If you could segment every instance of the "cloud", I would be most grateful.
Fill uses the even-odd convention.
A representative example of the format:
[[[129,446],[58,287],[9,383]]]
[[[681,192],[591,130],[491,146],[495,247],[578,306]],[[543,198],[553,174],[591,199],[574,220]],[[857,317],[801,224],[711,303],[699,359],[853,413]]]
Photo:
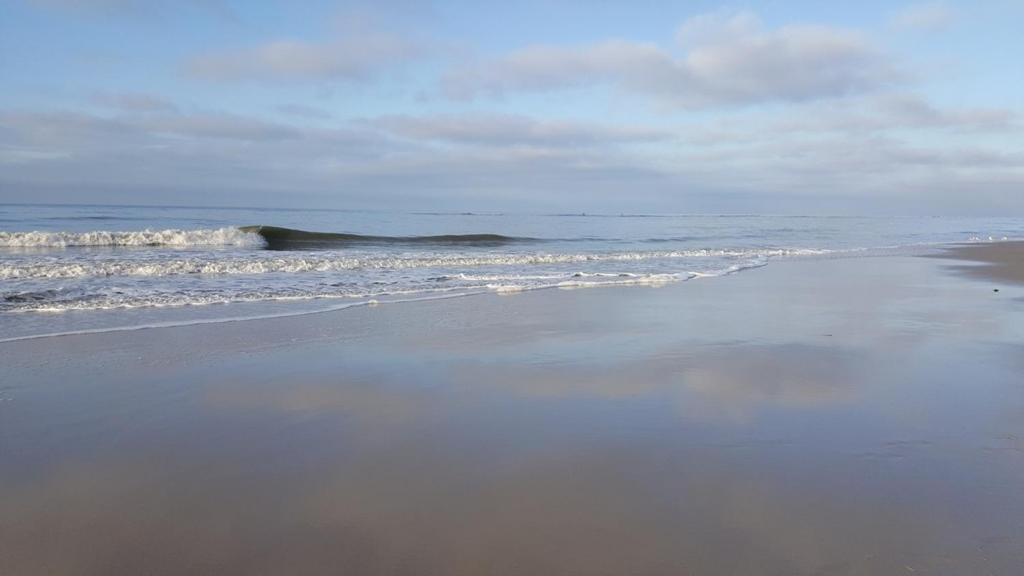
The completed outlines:
[[[136,145],[142,132],[138,127],[123,121],[85,114],[57,111],[59,112],[0,112],[0,145],[10,151],[21,147],[45,150],[63,155],[70,149],[94,147],[98,153],[111,144]]]
[[[107,117],[71,112],[48,113],[0,112],[0,164],[8,164],[3,181],[55,189],[146,190],[173,189],[179,193],[224,194],[226,198],[243,190],[312,188],[340,157],[352,165],[377,157],[381,137],[358,130],[305,129],[243,116],[211,112],[188,114],[156,114]]]
[[[209,141],[228,140],[263,142],[299,138],[303,136],[301,131],[290,126],[239,115],[212,112],[183,114],[174,112],[108,117],[72,112],[0,112],[0,124],[5,130],[0,136],[7,136],[5,143],[49,147],[83,154],[102,153],[112,147],[123,146],[130,147],[160,144],[166,146],[184,138]]]
[[[157,0],[28,0],[29,4],[42,9],[57,10],[84,16],[136,16],[164,17],[186,10],[203,16],[211,15],[223,21],[236,21],[237,17],[227,0],[182,0],[178,2],[170,3]]]
[[[356,34],[324,44],[290,40],[280,40],[254,47],[197,56],[186,62],[185,69],[190,75],[210,81],[235,81],[294,82],[339,80],[352,81],[366,80],[381,68],[414,58],[418,55],[417,45],[405,38],[388,34]]]
[[[893,95],[878,101],[879,110],[889,118],[889,126],[928,128],[951,128],[969,130],[992,130],[996,131],[1016,129],[1016,116],[1011,110],[992,108],[973,108],[942,110],[936,108],[920,97],[900,95]]]
[[[605,84],[652,99],[664,105],[689,108],[748,105],[770,102],[799,102],[867,92],[898,82],[902,76],[893,64],[862,35],[854,31],[823,26],[788,26],[768,31],[752,13],[742,12],[730,15],[716,14],[696,17],[682,24],[677,37],[682,54],[653,44],[614,39],[583,46],[527,46],[498,59],[452,70],[444,77],[444,88],[449,96],[464,99],[515,92],[536,92]]]
[[[95,94],[92,101],[102,106],[127,112],[172,112],[178,109],[173,103],[155,96],[141,93],[131,93],[123,92],[117,93],[104,92]]]
[[[77,9],[106,8],[129,6],[137,3],[137,0],[29,0],[29,4],[47,8],[73,8]]]
[[[733,135],[728,144],[713,146],[703,143],[692,148],[679,162],[691,167],[706,167],[690,174],[699,181],[716,183],[721,189],[753,191],[776,203],[789,194],[805,197],[803,210],[812,205],[826,205],[832,199],[847,197],[860,212],[875,209],[922,213],[990,213],[997,206],[1007,210],[1016,203],[1020,211],[1020,200],[1006,195],[1006,191],[1024,186],[1024,151],[1018,147],[1009,149],[990,143],[967,141],[954,144],[874,132],[778,132],[773,135],[754,130],[748,140],[742,132]]]
[[[411,209],[713,211],[920,212],[921,205],[942,213],[1024,210],[1018,191],[1024,184],[1024,149],[1011,137],[1016,127],[978,129],[979,124],[1003,122],[1000,111],[941,109],[906,95],[903,99],[869,98],[847,111],[855,102],[788,110],[788,120],[762,109],[731,113],[723,120],[651,127],[563,121],[497,114],[374,117],[348,122],[292,124],[215,111],[126,113],[109,116],[71,112],[0,111],[0,200],[21,202],[29,194],[52,201],[76,201],[85,193],[93,201],[133,202],[171,198],[203,203],[279,205],[283,202],[370,207],[399,203]],[[956,139],[931,137],[935,130],[957,130]]]
[[[897,130],[934,131],[938,130],[963,133],[992,133],[1011,132],[1020,129],[1017,116],[1012,110],[996,108],[938,108],[917,95],[892,93],[859,100],[846,100],[840,103],[803,107],[798,114],[787,118],[776,119],[770,126],[758,129],[763,135],[784,132],[825,133],[890,133]]]
[[[483,205],[495,202],[522,202],[524,189],[535,202],[550,194],[571,195],[574,188],[584,186],[592,199],[610,196],[626,186],[641,186],[652,191],[662,176],[619,149],[620,145],[593,143],[580,148],[578,138],[533,136],[534,145],[508,147],[476,144],[466,140],[456,149],[437,145],[439,140],[455,136],[408,131],[401,137],[394,119],[361,121],[339,128],[288,125],[223,113],[154,114],[107,117],[72,112],[42,113],[25,111],[0,113],[0,198],[15,199],[22,190],[46,190],[69,201],[85,190],[121,201],[137,196],[138,191],[196,197],[208,202],[237,202],[240,196],[251,202],[260,194],[281,205],[279,194],[320,199],[320,203],[340,202],[370,206],[383,201],[402,201],[416,207]],[[580,126],[573,128],[581,135],[615,130]],[[544,126],[544,122],[523,120],[524,125]],[[437,124],[428,118],[422,126]]]
[[[469,115],[464,114],[420,117],[406,116],[389,116],[373,120],[372,124],[397,136],[421,140],[435,140],[469,145],[502,146],[528,145],[533,146],[604,146],[616,144],[663,141],[672,137],[672,133],[664,130],[639,127],[614,126],[575,122],[540,120],[518,115]]]
[[[311,119],[329,119],[333,117],[331,113],[321,108],[300,104],[291,103],[289,104],[283,104],[277,107],[277,111],[283,114],[300,118]]]
[[[889,18],[889,25],[894,28],[904,30],[936,31],[948,28],[954,21],[955,15],[952,9],[943,2],[930,2],[910,5],[895,13]]]
[[[28,4],[41,8],[49,9],[70,10],[85,12],[109,13],[133,11],[145,6],[155,4],[152,0],[28,0]]]
[[[156,135],[171,135],[198,138],[242,140],[243,141],[264,141],[300,138],[302,133],[294,127],[242,116],[222,113],[207,113],[205,114],[169,115],[148,119],[139,123],[139,127],[147,130]]]

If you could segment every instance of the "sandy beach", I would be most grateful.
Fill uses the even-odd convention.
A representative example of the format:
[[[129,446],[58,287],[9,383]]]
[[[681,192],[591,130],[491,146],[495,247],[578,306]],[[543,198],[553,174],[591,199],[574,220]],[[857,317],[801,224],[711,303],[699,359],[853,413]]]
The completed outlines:
[[[900,257],[791,259],[731,276],[653,287],[547,290],[369,307],[299,317],[38,339],[0,345],[0,575],[343,574],[362,575],[1017,574],[1024,563],[1024,265],[1024,244],[1005,243],[959,247],[942,258]]]
[[[1024,242],[1002,242],[994,244],[971,244],[958,246],[935,256],[942,258],[967,261],[967,263],[955,266],[955,269],[974,277],[1012,283],[1024,283],[1024,258],[1020,257],[1024,249]]]

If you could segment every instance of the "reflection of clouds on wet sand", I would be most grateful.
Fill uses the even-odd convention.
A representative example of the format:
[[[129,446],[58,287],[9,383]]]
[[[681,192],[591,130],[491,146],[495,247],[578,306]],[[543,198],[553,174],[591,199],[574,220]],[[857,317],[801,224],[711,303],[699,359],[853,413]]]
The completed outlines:
[[[229,418],[248,418],[206,438],[203,451],[194,450],[176,430],[116,457],[60,467],[30,483],[0,482],[0,574],[320,574],[325,572],[375,575],[578,574],[835,574],[924,572],[961,573],[1009,570],[1022,560],[1005,520],[987,516],[1009,489],[993,483],[993,493],[971,493],[983,512],[962,516],[948,496],[965,485],[930,476],[942,465],[899,468],[836,456],[825,440],[803,439],[800,446],[738,451],[722,448],[733,436],[703,432],[689,442],[656,432],[593,434],[593,399],[607,406],[606,414],[641,426],[651,411],[631,412],[632,401],[664,401],[674,409],[655,418],[757,424],[756,415],[769,410],[810,411],[855,400],[877,357],[841,347],[738,344],[683,352],[665,351],[631,362],[606,358],[602,367],[550,362],[532,365],[458,362],[421,375],[439,386],[417,386],[400,374],[370,379],[356,371],[345,377],[290,370],[234,381],[210,380],[202,384],[202,418],[215,424]],[[833,455],[819,463],[788,459],[803,450]],[[247,451],[249,443],[277,436],[274,449]],[[877,476],[907,469],[907,484]],[[912,486],[923,482],[932,489],[918,493]]]
[[[312,414],[330,412],[363,415],[379,419],[402,420],[412,416],[422,405],[424,395],[413,390],[397,391],[382,385],[347,382],[343,380],[331,383],[322,378],[318,380],[287,380],[267,382],[219,383],[208,386],[205,395],[205,402],[210,408],[242,411],[267,411],[303,414]]]
[[[859,392],[871,380],[870,361],[855,349],[797,344],[738,344],[702,347],[696,350],[664,351],[641,358],[606,359],[601,362],[453,362],[428,376],[440,384],[429,387],[412,386],[398,378],[375,377],[372,382],[334,379],[321,374],[292,375],[286,378],[240,382],[213,382],[204,387],[206,404],[213,409],[229,409],[241,413],[257,410],[304,416],[341,414],[375,428],[381,422],[408,424],[422,417],[439,418],[459,410],[480,410],[512,399],[539,406],[562,399],[587,398],[623,402],[657,400],[673,406],[679,418],[710,423],[746,423],[765,410],[809,411],[855,400]]]
[[[700,397],[696,407],[687,402],[690,398],[680,398],[679,409],[691,417],[709,416],[735,420],[746,420],[761,409],[779,408],[790,409],[808,409],[851,400],[867,385],[863,378],[867,367],[864,355],[838,347],[822,347],[803,345],[777,345],[773,346],[746,346],[726,349],[701,357],[683,376],[687,390]]]
[[[653,453],[622,446],[516,460],[514,466],[498,462],[495,470],[439,470],[410,482],[407,475],[395,470],[394,461],[367,464],[363,477],[338,478],[314,499],[314,510],[342,517],[356,516],[380,534],[388,534],[396,548],[416,550],[418,561],[423,566],[454,563],[446,572],[458,574],[611,574],[746,573],[785,574],[813,573],[835,562],[851,567],[899,568],[904,561],[921,568],[937,562],[922,551],[923,543],[936,539],[935,527],[920,524],[922,515],[910,519],[876,501],[832,499],[829,494],[785,490],[763,477],[754,482],[744,471],[727,470],[712,459],[693,460],[692,454]],[[358,497],[368,489],[376,491],[372,500]],[[885,556],[886,560],[862,558],[872,552]]]
[[[5,486],[0,501],[0,548],[0,573],[13,575],[210,574],[321,574],[333,567],[350,565],[370,548],[358,532],[339,527],[329,532],[293,510],[296,485],[286,485],[268,475],[262,483],[252,481],[243,471],[210,463],[205,467],[166,458],[149,459],[141,455],[133,461],[96,462],[86,465],[66,466],[44,481],[21,487]]]
[[[846,348],[792,344],[762,345],[746,344],[703,348],[684,352],[665,352],[639,359],[633,358],[620,363],[604,361],[600,364],[492,364],[485,366],[460,366],[455,369],[455,381],[484,383],[492,389],[530,397],[536,400],[566,398],[601,398],[611,400],[642,399],[646,397],[666,398],[679,408],[681,416],[703,420],[747,420],[761,410],[777,408],[803,410],[851,400],[856,396],[867,368],[863,354]]]
[[[899,573],[909,568],[967,573],[1008,565],[1006,549],[989,561],[970,539],[949,528],[948,519],[909,501],[893,504],[882,495],[848,494],[811,482],[784,481],[708,457],[694,461],[692,453],[656,451],[637,446],[612,446],[555,453],[542,450],[509,461],[500,455],[457,458],[429,437],[407,438],[402,448],[360,457],[309,473],[254,475],[230,458],[204,464],[149,457],[65,467],[34,485],[5,486],[0,497],[0,537],[5,553],[0,559],[3,574],[323,574],[437,574],[460,575],[752,573],[765,574],[814,574]]]

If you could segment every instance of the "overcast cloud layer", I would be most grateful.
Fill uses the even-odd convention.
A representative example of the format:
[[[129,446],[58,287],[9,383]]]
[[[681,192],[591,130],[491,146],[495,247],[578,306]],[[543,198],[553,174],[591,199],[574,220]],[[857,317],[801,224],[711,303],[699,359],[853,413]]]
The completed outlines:
[[[979,214],[1024,213],[1024,142],[1019,105],[1011,96],[1024,82],[1012,55],[1024,45],[1004,23],[1021,12],[998,2],[967,14],[944,2],[862,9],[852,18],[818,12],[816,20],[752,8],[685,15],[673,23],[638,16],[626,6],[589,17],[561,39],[556,28],[515,24],[546,17],[541,7],[522,6],[503,16],[508,26],[458,3],[413,10],[407,6],[308,6],[189,3],[171,10],[158,3],[105,1],[93,4],[48,2],[16,5],[0,25],[4,95],[0,96],[0,202],[119,202],[153,204],[285,205],[524,210],[834,212]],[[47,40],[61,43],[58,50],[41,51]],[[53,41],[55,31],[80,33]]]

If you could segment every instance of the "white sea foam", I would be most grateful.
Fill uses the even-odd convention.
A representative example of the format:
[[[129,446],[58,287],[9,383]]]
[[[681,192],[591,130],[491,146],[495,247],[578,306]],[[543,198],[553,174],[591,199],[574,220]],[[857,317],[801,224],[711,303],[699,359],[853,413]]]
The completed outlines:
[[[157,258],[144,260],[103,258],[66,260],[59,258],[19,260],[15,259],[0,264],[0,280],[125,276],[166,276],[200,274],[215,275],[246,275],[277,273],[332,272],[354,270],[398,270],[431,268],[450,269],[496,266],[531,266],[717,258],[763,259],[773,257],[824,254],[828,251],[797,249],[747,250],[701,250],[589,253],[488,254],[480,255],[450,254],[416,254],[350,257],[338,254],[313,255],[266,256],[266,252],[240,256],[176,258]]]
[[[463,283],[451,286],[390,287],[354,286],[350,287],[316,288],[283,287],[258,290],[185,290],[172,292],[156,291],[133,292],[126,291],[86,294],[53,290],[40,293],[9,294],[0,308],[15,312],[32,312],[55,313],[78,311],[220,305],[241,303],[344,299],[389,298],[428,294],[467,293],[487,291],[502,293],[541,289],[625,285],[659,285],[680,280],[678,274],[651,274],[647,275],[594,275],[589,279],[554,277],[543,280],[529,280],[510,275],[500,279],[503,283]]]
[[[13,303],[8,300],[8,310],[15,312],[29,312],[60,313],[73,311],[120,310],[146,308],[189,307],[262,302],[274,302],[395,297],[422,294],[437,294],[486,288],[480,285],[448,288],[372,290],[325,290],[290,288],[234,291],[230,290],[216,291],[194,291],[129,293],[125,292],[83,295],[69,294],[26,294],[24,299]]]
[[[628,277],[615,279],[595,280],[582,280],[576,279],[566,280],[558,283],[556,287],[564,289],[600,287],[604,286],[625,285],[639,285],[660,286],[681,280],[683,278],[678,274],[650,274],[648,275],[632,275]]]
[[[260,246],[264,243],[257,234],[242,231],[233,227],[214,229],[182,230],[177,229],[128,231],[52,232],[0,232],[0,247],[15,248],[54,248],[100,246],[166,246],[177,247],[200,246]]]

